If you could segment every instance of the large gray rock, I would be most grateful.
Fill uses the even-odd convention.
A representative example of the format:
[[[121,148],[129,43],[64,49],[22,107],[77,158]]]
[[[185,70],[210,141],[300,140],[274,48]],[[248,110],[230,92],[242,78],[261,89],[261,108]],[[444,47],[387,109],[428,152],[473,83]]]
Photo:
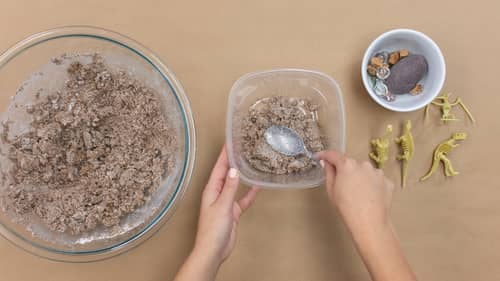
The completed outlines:
[[[410,55],[407,57],[402,59],[394,65],[391,69],[391,73],[386,82],[388,89],[392,94],[403,94],[408,93],[411,91],[427,72],[428,68],[427,62],[424,56],[420,55]]]

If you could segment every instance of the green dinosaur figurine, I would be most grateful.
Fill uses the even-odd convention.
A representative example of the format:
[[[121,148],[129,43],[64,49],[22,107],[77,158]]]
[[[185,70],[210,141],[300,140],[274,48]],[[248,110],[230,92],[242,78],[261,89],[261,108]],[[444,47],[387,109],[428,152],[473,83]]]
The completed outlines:
[[[392,125],[388,125],[386,129],[386,132],[384,136],[380,138],[378,138],[371,140],[371,145],[373,146],[374,150],[374,151],[369,153],[369,157],[376,163],[378,168],[382,169],[385,163],[388,159],[388,154],[390,138],[392,133]]]
[[[429,118],[428,117],[429,109],[431,104],[441,107],[441,114],[442,112],[441,121],[446,124],[449,121],[454,121],[459,120],[451,112],[452,108],[457,105],[460,105],[472,122],[476,122],[474,118],[469,110],[461,100],[460,98],[456,98],[454,102],[450,102],[449,98],[452,93],[446,93],[442,95],[435,98],[431,103],[426,106],[425,111],[425,119]]]
[[[452,134],[451,138],[439,144],[436,148],[434,152],[433,160],[432,165],[428,173],[419,180],[423,181],[429,178],[437,169],[439,165],[439,162],[443,162],[446,177],[447,176],[454,176],[460,173],[454,170],[451,164],[451,161],[446,157],[448,153],[452,151],[452,149],[457,147],[458,145],[456,141],[464,140],[467,138],[467,134],[458,132]]]
[[[402,161],[402,176],[401,183],[403,188],[405,187],[406,183],[407,174],[408,166],[409,161],[413,158],[414,152],[414,142],[413,137],[411,133],[411,129],[412,125],[410,120],[407,120],[405,124],[404,131],[403,135],[395,139],[395,143],[400,145],[402,150],[402,154],[396,156],[396,159]]]

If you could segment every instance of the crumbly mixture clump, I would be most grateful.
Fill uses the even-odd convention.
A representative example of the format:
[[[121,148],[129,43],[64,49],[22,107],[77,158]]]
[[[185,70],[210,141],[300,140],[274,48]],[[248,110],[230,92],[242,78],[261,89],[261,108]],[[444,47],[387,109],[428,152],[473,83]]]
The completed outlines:
[[[247,115],[243,120],[242,128],[243,148],[243,155],[252,167],[261,171],[276,174],[283,174],[298,173],[307,171],[314,167],[316,163],[304,155],[293,157],[284,155],[274,151],[264,138],[265,131],[272,125],[279,125],[288,127],[296,131],[303,139],[308,149],[312,152],[317,152],[325,149],[324,144],[318,123],[317,116],[318,105],[315,104],[306,99],[280,96],[265,98],[259,100],[254,104],[250,108]]]
[[[6,174],[6,192],[2,195],[3,207],[19,217],[38,217],[53,231],[77,234],[90,231],[101,225],[107,227],[117,226],[122,218],[144,204],[159,185],[162,178],[173,166],[175,141],[173,130],[169,126],[157,92],[123,71],[111,69],[97,53],[89,64],[74,62],[66,69],[69,77],[64,88],[36,101],[33,105],[27,107],[27,111],[32,117],[29,131],[17,136],[7,136],[9,128],[4,128],[3,142],[9,145],[8,157],[12,162],[12,167]]]

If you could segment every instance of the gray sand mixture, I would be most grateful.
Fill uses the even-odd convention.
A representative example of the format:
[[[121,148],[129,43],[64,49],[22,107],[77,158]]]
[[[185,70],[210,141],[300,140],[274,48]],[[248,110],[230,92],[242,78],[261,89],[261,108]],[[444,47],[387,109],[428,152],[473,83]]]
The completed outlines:
[[[2,141],[10,147],[7,155],[14,165],[7,171],[2,171],[2,185],[7,186],[5,193],[1,195],[3,209],[12,213],[20,220],[37,217],[53,231],[77,234],[90,231],[100,226],[109,227],[117,226],[123,217],[145,204],[149,197],[158,187],[163,176],[173,167],[175,140],[173,130],[169,126],[157,92],[123,71],[111,69],[100,55],[94,55],[90,64],[74,62],[67,68],[68,80],[62,89],[38,100],[27,108],[27,112],[32,116],[29,131],[17,136],[8,136],[8,123],[4,124]]]
[[[288,127],[296,131],[303,139],[308,149],[312,152],[317,152],[325,149],[317,118],[318,105],[314,104],[308,100],[304,99],[279,96],[261,99],[251,106],[246,117],[243,121],[242,129],[243,143],[243,155],[252,167],[260,171],[276,174],[282,174],[299,173],[307,171],[314,167],[316,163],[307,157],[302,155],[296,157],[286,156],[275,151],[271,147],[266,141],[264,137],[265,132],[271,125],[279,125]]]

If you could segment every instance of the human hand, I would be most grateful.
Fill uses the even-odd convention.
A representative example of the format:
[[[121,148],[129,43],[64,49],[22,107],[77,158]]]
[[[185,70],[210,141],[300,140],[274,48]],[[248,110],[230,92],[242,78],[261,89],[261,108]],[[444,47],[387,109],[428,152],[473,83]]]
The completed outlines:
[[[367,161],[360,163],[335,151],[326,151],[315,154],[316,158],[320,159],[326,175],[326,187],[330,199],[336,206],[344,222],[350,231],[357,248],[373,280],[377,281],[386,280],[400,280],[415,281],[416,277],[406,259],[389,218],[389,213],[394,185],[383,173],[381,169],[376,169]]]
[[[200,213],[197,235],[193,252],[211,258],[218,266],[229,256],[233,249],[235,244],[237,227],[240,217],[252,204],[256,197],[259,188],[253,187],[237,202],[235,199],[239,184],[239,171],[235,169],[229,169],[229,165],[225,147],[225,145],[214,167],[209,180],[203,192]]]
[[[367,161],[360,163],[355,160],[335,151],[326,151],[315,154],[315,157],[322,160],[322,165],[324,165],[327,191],[330,199],[337,208],[348,228],[354,235],[358,233],[365,233],[375,228],[378,230],[390,225],[389,218],[389,213],[394,185],[389,179],[385,177],[382,170],[374,168],[371,163]]]

